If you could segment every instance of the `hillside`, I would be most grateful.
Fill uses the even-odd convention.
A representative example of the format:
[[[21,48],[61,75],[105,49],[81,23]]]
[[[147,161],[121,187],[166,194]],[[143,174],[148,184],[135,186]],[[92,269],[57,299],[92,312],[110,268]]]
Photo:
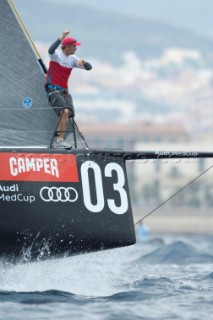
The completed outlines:
[[[47,1],[39,0],[32,2],[28,6],[21,1],[15,0],[14,2],[34,40],[36,41],[51,42],[59,35],[64,28],[69,28],[73,33],[76,38],[81,40],[83,44],[81,49],[81,53],[91,57],[95,57],[101,60],[107,61],[119,65],[122,52],[134,50],[142,59],[149,59],[160,55],[164,49],[168,47],[190,48],[197,48],[203,55],[204,59],[209,66],[213,66],[213,40],[207,37],[199,35],[190,31],[162,23],[120,14],[113,13],[78,5],[62,4],[51,1],[51,7]]]

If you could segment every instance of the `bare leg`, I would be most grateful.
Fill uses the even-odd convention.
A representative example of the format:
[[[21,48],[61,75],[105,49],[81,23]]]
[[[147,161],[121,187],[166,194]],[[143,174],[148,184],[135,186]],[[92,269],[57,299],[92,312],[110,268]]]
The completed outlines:
[[[59,131],[59,136],[57,137],[57,141],[64,140],[65,135],[69,120],[69,109],[64,109],[63,112],[61,119],[57,128],[58,133]]]

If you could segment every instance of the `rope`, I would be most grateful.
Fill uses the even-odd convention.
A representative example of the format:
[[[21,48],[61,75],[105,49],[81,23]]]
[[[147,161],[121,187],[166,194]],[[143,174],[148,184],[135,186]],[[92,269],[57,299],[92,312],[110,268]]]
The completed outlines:
[[[167,199],[160,204],[155,208],[152,210],[142,218],[138,220],[135,224],[135,226],[153,213],[161,207],[170,200],[182,191],[187,187],[192,184],[192,183],[198,179],[208,171],[212,168],[213,168],[213,165],[210,166],[210,167],[205,170],[200,174],[184,186],[182,188],[177,191]]]
[[[57,108],[55,107],[41,107],[37,108],[35,107],[25,108],[23,107],[22,109],[12,108],[0,108],[0,112],[1,110],[9,112],[10,111],[23,111],[28,112],[36,110],[51,110]],[[41,98],[40,101],[42,101]]]
[[[18,133],[16,132],[21,133],[25,132],[28,133],[52,133],[55,131],[51,130],[0,130],[0,134],[2,133],[6,134],[4,133]],[[64,131],[61,130],[60,132],[66,132],[64,133],[68,132],[66,133],[70,132],[74,132],[72,130],[68,130]],[[81,137],[80,133],[79,134]]]

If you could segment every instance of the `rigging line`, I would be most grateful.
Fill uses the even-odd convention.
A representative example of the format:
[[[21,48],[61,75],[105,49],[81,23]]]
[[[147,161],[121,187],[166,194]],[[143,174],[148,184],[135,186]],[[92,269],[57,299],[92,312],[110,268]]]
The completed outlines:
[[[52,133],[55,131],[53,130],[0,130],[0,134],[3,133],[5,134],[6,132],[6,134],[11,133]],[[74,132],[70,129],[71,130],[61,131],[62,132],[73,133],[71,132]],[[78,133],[81,138],[81,135],[78,131]]]
[[[74,124],[76,127],[79,135],[82,139],[86,146],[87,148],[88,146],[88,145],[86,141],[82,132],[81,133],[76,122],[73,120],[74,122]]]
[[[52,133],[55,131],[53,130],[2,130],[4,131],[0,131],[0,133]],[[73,132],[71,131],[65,131],[68,132]]]
[[[184,186],[180,189],[177,191],[167,199],[160,204],[155,208],[152,210],[142,218],[138,220],[135,224],[135,226],[153,213],[166,203],[182,191],[191,184],[198,179],[208,171],[212,168],[213,168],[213,165],[210,166],[210,167],[205,170],[200,174]]]
[[[6,112],[13,111],[23,111],[28,112],[32,111],[31,112],[35,110],[52,110],[56,108],[57,107],[42,107],[36,108],[38,107],[31,107],[33,108],[29,107],[31,108],[24,108],[20,109],[14,108],[0,108],[0,112],[3,111],[8,111]],[[40,101],[42,101],[41,99]],[[39,99],[38,100],[39,102]]]
[[[42,104],[45,100],[47,101],[45,89],[43,91],[43,98],[42,98],[37,95],[34,94],[36,93],[30,93],[31,96],[34,100],[36,97],[37,102],[41,102]],[[21,85],[17,85],[17,89],[16,94],[18,98],[19,96],[22,100],[23,98],[22,94],[19,93],[19,87],[23,86]],[[0,95],[4,94],[2,93],[8,92],[13,85],[11,85],[7,87],[7,91],[6,90],[4,91],[0,91]],[[0,110],[18,110],[15,108],[0,108]],[[28,85],[28,83],[29,82],[25,81],[25,84]],[[47,109],[45,108],[35,108],[38,109]],[[23,80],[20,81],[24,82]],[[10,77],[7,78],[10,79]]]

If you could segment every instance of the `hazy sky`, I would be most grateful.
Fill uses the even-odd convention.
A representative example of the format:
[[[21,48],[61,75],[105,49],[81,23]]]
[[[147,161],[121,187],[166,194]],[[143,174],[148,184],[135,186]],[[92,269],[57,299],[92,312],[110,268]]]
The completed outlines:
[[[213,21],[212,17],[213,7],[213,0],[136,0],[41,0],[33,0],[38,3],[38,7],[42,7],[42,3],[50,4],[49,10],[51,11],[51,5],[54,2],[60,4],[60,8],[64,4],[69,5],[71,10],[73,4],[81,4],[87,6],[115,12],[127,14],[139,17],[149,18],[147,19],[162,21],[178,26],[196,31],[213,37]],[[30,12],[31,1],[21,0],[13,0],[18,9]],[[47,12],[47,18],[49,13]]]

